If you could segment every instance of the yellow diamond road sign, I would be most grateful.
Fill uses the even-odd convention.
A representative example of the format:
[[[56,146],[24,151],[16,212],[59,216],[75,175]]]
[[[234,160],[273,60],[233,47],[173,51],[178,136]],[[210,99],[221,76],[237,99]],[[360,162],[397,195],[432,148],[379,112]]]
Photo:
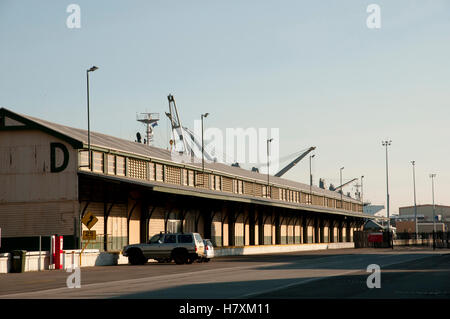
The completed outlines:
[[[83,234],[82,239],[85,240],[96,240],[96,231],[92,231],[88,230],[90,231],[83,231]]]
[[[89,230],[96,224],[98,220],[91,212],[87,212],[83,218],[82,217],[82,222]]]

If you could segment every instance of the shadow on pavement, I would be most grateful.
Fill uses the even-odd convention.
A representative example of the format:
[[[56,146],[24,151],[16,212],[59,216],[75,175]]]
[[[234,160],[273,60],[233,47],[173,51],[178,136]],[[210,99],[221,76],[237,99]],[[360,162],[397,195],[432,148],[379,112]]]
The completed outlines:
[[[181,282],[179,286],[169,288],[142,292],[120,296],[119,298],[184,298],[192,299],[203,298],[209,299],[224,298],[244,298],[248,294],[256,291],[259,294],[252,294],[247,298],[255,299],[262,298],[266,299],[279,298],[287,299],[294,298],[345,298],[356,299],[360,298],[379,299],[403,299],[416,298],[450,299],[450,255],[436,256],[432,258],[426,258],[382,268],[381,277],[381,288],[368,289],[367,280],[370,274],[363,271],[355,271],[355,273],[340,276],[320,277],[292,278],[251,281],[220,282],[183,285]],[[257,285],[256,290],[250,287]],[[281,289],[276,288],[287,286]]]

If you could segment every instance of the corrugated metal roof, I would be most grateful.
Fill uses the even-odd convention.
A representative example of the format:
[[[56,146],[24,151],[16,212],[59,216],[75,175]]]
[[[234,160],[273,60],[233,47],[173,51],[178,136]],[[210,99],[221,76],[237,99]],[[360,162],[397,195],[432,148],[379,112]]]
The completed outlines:
[[[171,151],[123,139],[100,133],[91,131],[90,139],[91,141],[91,147],[96,147],[103,148],[108,150],[126,153],[154,159],[158,159],[170,162],[175,162],[172,160]],[[65,136],[71,139],[77,140],[86,145],[88,144],[88,134],[87,130],[75,128],[51,122],[30,116],[13,112],[5,108],[1,108],[0,111],[3,110],[24,118]],[[267,184],[267,175],[236,167],[221,163],[213,163],[205,162],[205,169],[211,170],[260,182]],[[270,184],[277,186],[290,188],[309,192],[311,187],[307,184],[301,183],[270,175]],[[312,188],[313,194],[322,195],[340,200],[341,196],[339,193],[314,186]],[[343,195],[343,199],[360,204],[360,202],[354,199]],[[187,166],[201,167],[201,163],[184,163]]]
[[[80,171],[79,174],[104,180],[109,180],[139,185],[146,187],[150,187],[154,190],[160,192],[170,193],[207,198],[226,200],[274,206],[300,210],[304,210],[322,213],[327,213],[337,215],[351,216],[361,218],[373,218],[373,216],[351,211],[321,206],[297,203],[265,198],[242,194],[238,194],[226,192],[220,192],[208,189],[194,188],[188,186],[172,184],[155,181],[140,180],[122,176],[108,175],[104,175],[96,173],[84,171]]]

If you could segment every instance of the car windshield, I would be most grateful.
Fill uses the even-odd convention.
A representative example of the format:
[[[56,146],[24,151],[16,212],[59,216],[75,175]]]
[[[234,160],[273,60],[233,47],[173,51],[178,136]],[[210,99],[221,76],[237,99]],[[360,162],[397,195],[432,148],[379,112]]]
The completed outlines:
[[[158,234],[159,235],[154,235],[149,241],[148,243],[151,244],[158,243],[158,239],[159,240],[161,236]]]

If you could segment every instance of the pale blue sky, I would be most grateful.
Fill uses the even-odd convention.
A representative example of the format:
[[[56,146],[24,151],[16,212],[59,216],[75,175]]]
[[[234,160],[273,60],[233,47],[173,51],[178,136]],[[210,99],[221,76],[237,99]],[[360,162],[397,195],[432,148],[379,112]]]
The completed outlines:
[[[0,0],[0,105],[18,112],[81,128],[86,128],[86,93],[85,70],[94,64],[101,68],[91,76],[91,126],[93,130],[133,140],[137,130],[142,128],[135,120],[136,113],[147,111],[164,113],[167,109],[167,94],[174,94],[185,125],[191,126],[201,113],[208,112],[207,125],[224,129],[228,127],[280,127],[280,155],[289,154],[312,145],[317,146],[314,168],[315,184],[321,176],[329,183],[338,184],[340,167],[345,166],[343,180],[364,175],[364,197],[374,204],[385,204],[385,166],[382,139],[390,138],[393,142],[390,151],[390,188],[392,213],[400,206],[413,204],[411,160],[416,160],[417,194],[419,203],[431,203],[430,172],[436,172],[436,203],[449,204],[446,191],[450,189],[450,173],[447,162],[450,157],[449,141],[450,2],[444,0],[422,1],[405,0],[401,1],[213,1],[16,1]],[[371,30],[366,27],[366,8],[371,2],[381,5],[382,29]],[[66,7],[73,2],[81,6],[81,29],[68,29]],[[306,159],[285,176],[291,179],[308,183],[308,162]],[[160,146],[167,133],[165,118],[158,128],[157,138]]]

